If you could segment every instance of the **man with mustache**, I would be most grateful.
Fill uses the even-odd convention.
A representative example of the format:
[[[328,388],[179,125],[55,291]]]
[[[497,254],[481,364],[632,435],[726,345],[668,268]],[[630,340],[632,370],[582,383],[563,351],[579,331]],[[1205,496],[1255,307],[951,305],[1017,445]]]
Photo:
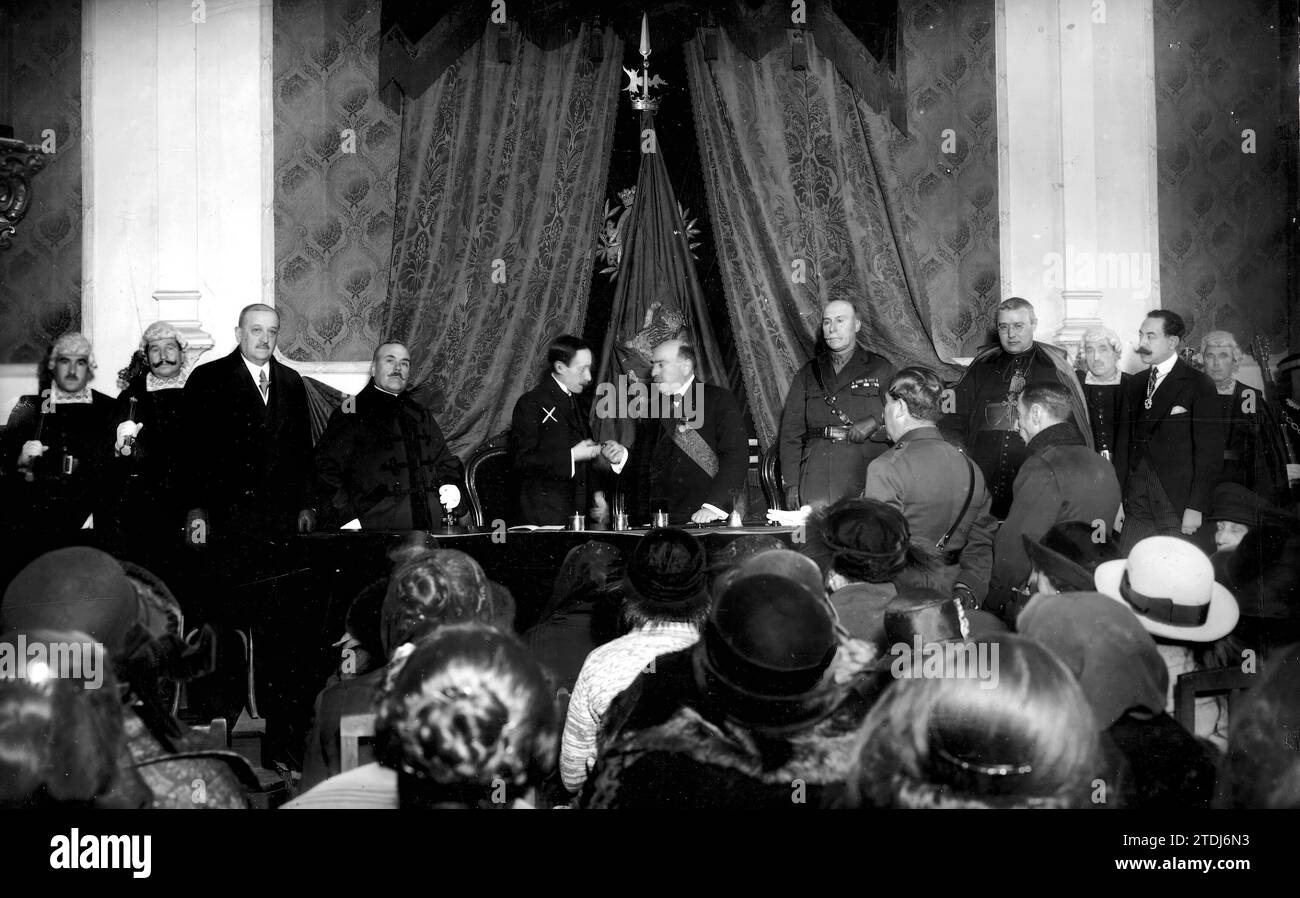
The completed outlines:
[[[962,378],[953,389],[951,407],[945,404],[945,415],[939,426],[946,440],[965,447],[973,461],[980,467],[992,496],[992,514],[1001,521],[1010,509],[1015,478],[1026,456],[1026,444],[1018,432],[1017,401],[1026,384],[1041,381],[1057,381],[1067,388],[1071,397],[1072,419],[1092,449],[1092,438],[1084,397],[1063,349],[1034,340],[1036,317],[1032,303],[1015,296],[997,305],[996,320],[999,344],[976,355]]]
[[[1125,388],[1121,401],[1120,430],[1115,461],[1123,498],[1123,524],[1120,548],[1126,553],[1140,540],[1153,535],[1193,536],[1200,528],[1223,464],[1224,430],[1219,420],[1219,400],[1212,380],[1178,357],[1187,329],[1182,317],[1170,310],[1150,311],[1139,331],[1138,355],[1149,367]]]
[[[142,545],[163,545],[178,543],[183,533],[186,509],[182,499],[181,458],[185,448],[183,431],[184,389],[190,370],[185,354],[186,342],[179,330],[167,321],[156,321],[143,331],[140,347],[125,370],[119,372],[119,383],[126,381],[117,401],[118,411],[112,468],[115,499],[110,528],[133,549]],[[139,557],[134,550],[129,557]]]
[[[275,308],[257,302],[242,309],[235,333],[239,345],[229,355],[197,367],[189,377],[184,393],[187,445],[184,480],[188,507],[186,539],[193,546],[214,540],[259,543],[268,537],[282,537],[314,529],[314,515],[307,506],[312,470],[310,419],[305,389],[298,373],[272,358],[281,323]]]
[[[14,408],[0,444],[6,485],[4,501],[6,524],[24,536],[38,537],[47,532],[79,529],[96,512],[103,518],[104,471],[111,458],[115,409],[114,400],[90,387],[96,367],[91,341],[78,332],[63,334],[55,343],[46,364],[48,388],[39,395],[23,397]]]
[[[449,451],[442,432],[430,409],[415,399],[409,390],[411,363],[409,350],[402,344],[393,342],[379,345],[373,353],[370,384],[333,413],[317,447],[315,503],[321,529],[332,529],[355,519],[366,529],[431,530],[442,519],[443,508],[463,510],[462,494],[463,468],[460,459]]]

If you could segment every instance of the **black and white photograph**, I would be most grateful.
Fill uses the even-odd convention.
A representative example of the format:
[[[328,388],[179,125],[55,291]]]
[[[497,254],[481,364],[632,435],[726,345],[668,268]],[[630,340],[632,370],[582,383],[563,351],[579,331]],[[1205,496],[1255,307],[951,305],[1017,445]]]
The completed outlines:
[[[1062,826],[1089,842],[1083,866],[1121,879],[1131,871],[1263,873],[1270,827],[1235,811],[1300,808],[1300,1],[1274,0],[0,0],[0,808],[57,810],[21,857],[31,871],[116,870],[118,880],[160,878],[159,858],[212,840],[248,841],[338,831],[340,817],[178,818],[85,816],[92,809],[654,809],[692,811],[1068,810],[1047,826],[1013,815],[1008,840]],[[568,813],[561,827],[606,828]]]

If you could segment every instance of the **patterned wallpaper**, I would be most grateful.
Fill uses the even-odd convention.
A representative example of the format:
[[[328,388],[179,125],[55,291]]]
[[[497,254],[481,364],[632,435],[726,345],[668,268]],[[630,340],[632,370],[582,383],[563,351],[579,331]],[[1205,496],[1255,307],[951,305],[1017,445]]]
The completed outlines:
[[[80,326],[82,241],[81,98],[81,0],[49,0],[43,3],[14,3],[0,20],[7,33],[0,37],[0,46],[10,50],[0,62],[4,66],[9,108],[0,109],[0,121],[14,126],[14,137],[38,145],[46,128],[55,131],[56,153],[33,181],[33,202],[13,238],[11,249],[0,251],[0,363],[25,364],[39,361],[57,335]]]
[[[1295,125],[1297,100],[1294,69],[1284,86],[1279,58],[1279,30],[1283,25],[1276,0],[1224,3],[1219,0],[1154,0],[1154,27],[1158,149],[1161,303],[1185,316],[1196,340],[1210,329],[1232,330],[1243,344],[1258,332],[1270,336],[1277,351],[1286,343],[1286,178],[1295,176],[1293,161],[1288,168],[1285,142],[1276,134],[1279,124]],[[1244,128],[1256,132],[1256,153],[1242,153]]]
[[[376,89],[380,11],[380,0],[275,0],[273,12],[276,303],[282,314],[281,351],[294,360],[351,361],[368,359],[380,337],[389,270],[401,120],[379,100]],[[345,129],[355,134],[355,153],[340,136]]]
[[[890,147],[908,200],[902,204],[916,215],[905,222],[915,255],[917,272],[930,303],[934,341],[941,357],[968,356],[989,340],[999,296],[997,117],[994,0],[900,0],[900,27],[903,32],[909,137],[896,133]],[[955,152],[944,153],[944,130],[955,131]]]

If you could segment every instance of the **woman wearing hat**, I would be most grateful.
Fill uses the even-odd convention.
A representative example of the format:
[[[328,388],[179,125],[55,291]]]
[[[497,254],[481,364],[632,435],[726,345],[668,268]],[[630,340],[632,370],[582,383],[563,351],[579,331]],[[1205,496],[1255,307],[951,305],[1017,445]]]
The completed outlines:
[[[1017,619],[1018,632],[1048,648],[1073,672],[1093,709],[1111,771],[1102,778],[1120,792],[1107,802],[1133,808],[1207,808],[1214,790],[1214,761],[1205,747],[1164,712],[1170,674],[1152,638],[1132,613],[1106,596],[1091,591],[1036,595]]]
[[[1170,673],[1165,711],[1172,712],[1174,705],[1173,689],[1178,677],[1199,668],[1193,653],[1233,633],[1239,618],[1239,606],[1231,592],[1215,580],[1211,560],[1190,542],[1176,537],[1154,536],[1137,542],[1127,558],[1102,563],[1095,572],[1096,590],[1131,609],[1145,629],[1156,638],[1157,647]],[[1195,735],[1212,740],[1221,749],[1226,746],[1227,726],[1226,702],[1221,696],[1197,699]]]

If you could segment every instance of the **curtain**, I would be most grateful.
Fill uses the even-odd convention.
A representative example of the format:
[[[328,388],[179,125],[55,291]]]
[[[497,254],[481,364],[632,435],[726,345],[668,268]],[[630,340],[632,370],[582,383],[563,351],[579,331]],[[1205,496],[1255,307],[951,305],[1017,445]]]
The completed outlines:
[[[404,104],[390,281],[385,312],[385,339],[404,340],[412,352],[413,380],[443,397],[445,410],[438,420],[453,451],[465,457],[478,445],[508,427],[515,401],[541,378],[547,339],[563,332],[582,334],[614,128],[622,43],[611,30],[604,31],[602,61],[588,59],[589,26],[582,25],[569,43],[546,51],[516,36],[512,63],[497,62],[497,28],[488,26],[485,36],[418,98]]]
[[[931,367],[945,380],[955,379],[957,371],[938,357],[930,332],[928,303],[916,276],[888,153],[889,121],[869,110],[809,39],[807,71],[792,71],[789,51],[780,47],[753,61],[719,28],[717,60],[706,61],[699,35],[686,44],[687,67],[719,263],[751,410],[761,444],[768,447],[775,441],[785,394],[796,371],[810,358],[820,332],[821,306],[834,299],[852,302],[864,324],[858,340],[899,366],[917,364]]]

